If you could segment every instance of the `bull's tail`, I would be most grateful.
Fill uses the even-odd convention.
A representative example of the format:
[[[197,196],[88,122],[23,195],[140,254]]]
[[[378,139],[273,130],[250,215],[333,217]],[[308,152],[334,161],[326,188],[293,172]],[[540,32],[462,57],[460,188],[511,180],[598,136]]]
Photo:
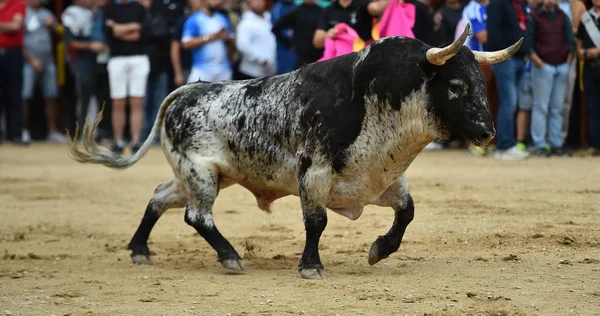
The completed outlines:
[[[107,148],[97,145],[94,140],[95,131],[103,116],[104,105],[91,125],[89,125],[87,116],[83,127],[82,138],[83,148],[78,148],[77,143],[78,141],[79,127],[77,123],[74,137],[72,138],[67,130],[68,147],[70,155],[74,160],[83,163],[88,163],[101,164],[108,167],[116,169],[125,169],[131,166],[141,159],[146,154],[160,130],[166,111],[172,102],[195,85],[184,85],[169,94],[162,103],[159,110],[150,134],[141,147],[135,154],[129,157],[123,157],[114,153]]]

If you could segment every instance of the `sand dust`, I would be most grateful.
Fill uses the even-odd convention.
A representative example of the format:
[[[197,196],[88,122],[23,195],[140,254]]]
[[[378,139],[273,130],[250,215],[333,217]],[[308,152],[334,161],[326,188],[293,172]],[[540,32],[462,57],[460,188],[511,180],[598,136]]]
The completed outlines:
[[[95,165],[81,165],[69,159],[65,146],[35,145],[25,149],[2,145],[0,152],[0,315],[422,315],[600,315],[600,159],[585,158],[535,158],[522,162],[501,162],[488,158],[469,158],[465,152],[422,152],[407,172],[416,207],[415,220],[409,225],[400,251],[372,267],[366,263],[370,244],[389,229],[393,218],[391,209],[368,207],[362,217],[353,222],[330,211],[328,224],[321,241],[321,255],[328,278],[321,281],[302,280],[296,268],[305,241],[298,198],[290,197],[274,202],[272,215],[258,210],[253,195],[238,186],[222,191],[214,208],[215,223],[244,259],[249,271],[241,275],[228,275],[216,261],[216,253],[183,219],[183,209],[172,209],[163,216],[150,237],[153,266],[137,266],[131,262],[126,246],[142,217],[146,204],[158,184],[173,177],[160,148],[155,148],[135,166],[122,172]]]

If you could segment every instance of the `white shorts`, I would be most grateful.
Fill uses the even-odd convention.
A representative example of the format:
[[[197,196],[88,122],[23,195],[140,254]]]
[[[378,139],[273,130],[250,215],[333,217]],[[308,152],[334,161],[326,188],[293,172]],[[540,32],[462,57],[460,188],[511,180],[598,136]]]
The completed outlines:
[[[150,65],[149,58],[145,55],[135,55],[133,56],[120,56],[110,58],[107,67],[109,76],[110,94],[112,99],[123,99],[127,97],[145,97],[148,76],[150,71]]]
[[[188,78],[187,83],[192,83],[200,80],[208,82],[215,82],[231,80],[232,78],[232,71],[225,71],[213,73],[204,71],[196,68],[193,68]]]

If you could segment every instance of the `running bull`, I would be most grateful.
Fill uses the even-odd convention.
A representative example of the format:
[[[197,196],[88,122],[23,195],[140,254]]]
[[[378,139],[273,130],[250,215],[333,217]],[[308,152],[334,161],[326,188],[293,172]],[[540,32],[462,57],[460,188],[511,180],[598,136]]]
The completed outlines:
[[[70,139],[69,147],[72,158],[81,163],[95,163],[118,169],[127,169],[143,157],[159,133],[164,153],[174,172],[174,179],[158,186],[129,245],[134,262],[147,264],[150,252],[146,242],[152,228],[167,209],[185,207],[185,222],[193,227],[217,253],[219,262],[227,269],[246,270],[241,258],[213,222],[212,208],[219,191],[235,184],[243,186],[255,195],[259,207],[267,212],[275,200],[291,194],[300,198],[305,230],[305,245],[299,264],[299,272],[303,278],[316,279],[325,277],[318,249],[319,239],[327,224],[327,208],[354,221],[360,217],[366,204],[391,207],[396,217],[388,232],[373,243],[367,260],[371,266],[398,250],[407,225],[413,220],[414,206],[404,174],[411,163],[429,142],[460,139],[485,147],[496,134],[487,104],[484,77],[477,63],[490,64],[507,60],[520,48],[523,38],[507,49],[495,52],[473,52],[463,45],[471,28],[467,26],[462,36],[449,46],[441,48],[431,47],[415,39],[394,37],[380,39],[359,52],[308,65],[291,73],[266,78],[215,83],[197,82],[179,88],[170,94],[162,104],[150,135],[139,151],[130,157],[121,157],[94,143],[93,133],[102,115],[92,124],[84,126],[83,149],[78,148],[76,139]]]

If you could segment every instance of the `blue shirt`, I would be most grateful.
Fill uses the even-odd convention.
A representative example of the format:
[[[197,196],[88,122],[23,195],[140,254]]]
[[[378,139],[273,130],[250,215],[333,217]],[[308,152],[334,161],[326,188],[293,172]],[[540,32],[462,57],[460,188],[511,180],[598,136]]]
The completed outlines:
[[[463,19],[466,23],[470,23],[472,35],[482,31],[486,31],[486,22],[487,18],[486,7],[482,5],[475,0],[471,0],[463,10]],[[487,47],[478,41],[474,35],[469,37],[469,41],[468,46],[471,50],[476,51],[488,51]]]
[[[221,40],[215,40],[192,49],[192,69],[197,69],[212,73],[217,73],[227,71],[231,71],[231,67],[227,52],[227,47],[225,41]],[[229,35],[233,34],[232,28],[227,18],[224,14],[216,12],[210,16],[201,11],[199,11],[190,16],[186,21],[183,28],[182,43],[186,42],[193,38],[205,36],[215,33],[224,28],[228,29]]]

